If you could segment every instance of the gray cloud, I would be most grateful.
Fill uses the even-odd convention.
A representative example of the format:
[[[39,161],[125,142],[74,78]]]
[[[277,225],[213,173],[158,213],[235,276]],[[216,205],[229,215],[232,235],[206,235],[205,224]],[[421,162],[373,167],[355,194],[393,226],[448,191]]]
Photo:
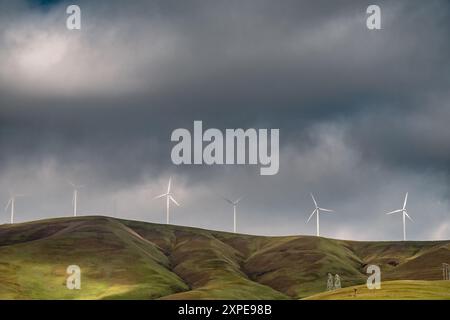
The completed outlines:
[[[396,224],[381,214],[399,204],[406,190],[411,192],[411,210],[418,221],[410,227],[413,238],[449,237],[450,233],[448,210],[448,170],[449,150],[446,146],[450,132],[445,123],[449,112],[449,4],[445,1],[414,1],[382,2],[383,31],[371,32],[365,28],[365,1],[191,1],[136,1],[131,4],[120,1],[78,1],[82,9],[83,25],[81,33],[65,30],[65,2],[44,8],[24,1],[0,1],[0,57],[3,62],[0,71],[0,191],[6,201],[8,189],[15,188],[31,194],[18,205],[24,220],[70,213],[70,187],[65,187],[67,177],[88,184],[81,206],[86,213],[110,213],[116,197],[122,217],[162,222],[163,205],[150,200],[164,185],[171,174],[175,177],[184,207],[177,210],[176,223],[223,229],[229,225],[228,209],[216,193],[232,196],[248,193],[248,199],[242,203],[242,231],[262,234],[311,233],[314,225],[303,225],[310,210],[309,192],[314,190],[327,205],[336,207],[340,214],[328,217],[331,228],[324,223],[324,230],[328,236],[356,238],[397,237]],[[255,167],[175,167],[170,160],[170,133],[177,127],[191,128],[193,120],[203,120],[206,126],[219,128],[256,127],[281,128],[281,173],[273,177],[260,177]],[[148,195],[140,189],[151,187]]]

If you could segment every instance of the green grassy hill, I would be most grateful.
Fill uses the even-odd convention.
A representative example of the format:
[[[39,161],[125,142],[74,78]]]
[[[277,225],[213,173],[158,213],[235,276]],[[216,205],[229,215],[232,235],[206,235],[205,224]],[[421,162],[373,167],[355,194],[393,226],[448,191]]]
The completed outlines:
[[[325,292],[327,273],[340,274],[343,287],[365,284],[367,277],[364,272],[366,264],[377,264],[382,266],[382,280],[439,280],[442,276],[441,266],[443,262],[450,263],[450,241],[432,242],[363,242],[345,241],[306,236],[272,237],[253,236],[227,233],[185,227],[154,224],[103,217],[80,217],[47,220],[11,225],[0,225],[0,299],[298,299]],[[67,266],[74,264],[80,266],[82,273],[82,290],[69,290],[65,287]],[[439,284],[435,291],[442,290]]]
[[[377,290],[369,290],[365,285],[349,287],[318,294],[305,298],[305,300],[418,300],[444,300],[442,299],[450,300],[450,281],[431,281],[409,280],[399,280],[395,281],[381,282],[381,289]]]

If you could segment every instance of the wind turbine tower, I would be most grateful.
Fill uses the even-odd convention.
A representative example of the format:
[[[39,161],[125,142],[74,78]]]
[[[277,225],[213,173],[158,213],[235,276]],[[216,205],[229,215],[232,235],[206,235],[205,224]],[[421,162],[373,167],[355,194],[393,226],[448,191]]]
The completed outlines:
[[[174,199],[173,194],[171,191],[171,179],[170,177],[168,185],[167,192],[158,196],[157,196],[153,199],[157,199],[165,197],[166,199],[166,223],[169,224],[170,224],[170,202],[172,201],[175,205],[180,206],[180,204]]]
[[[77,215],[78,196],[79,189],[83,188],[85,186],[83,185],[76,185],[70,181],[67,182],[73,187],[73,196],[72,200],[73,210],[73,216],[76,217]]]
[[[10,207],[10,223],[12,224],[14,223],[14,219],[15,209],[16,198],[25,196],[21,194],[16,194],[10,193],[10,198],[5,208],[5,213]]]
[[[224,200],[233,206],[233,232],[236,233],[237,229],[237,220],[236,211],[238,203],[244,198],[242,197],[234,201],[231,200],[224,197],[223,198]]]
[[[397,213],[402,213],[403,229],[403,240],[406,241],[406,217],[412,221],[414,220],[408,215],[406,207],[407,202],[408,198],[408,191],[405,196],[404,203],[402,209],[395,210],[387,213],[385,214],[389,215]]]
[[[320,234],[320,221],[319,216],[322,211],[325,212],[330,213],[334,212],[334,210],[326,209],[319,207],[319,206],[313,194],[311,192],[311,197],[314,203],[315,208],[309,217],[307,221],[307,223],[310,221],[314,214],[316,214],[316,234],[319,238]]]

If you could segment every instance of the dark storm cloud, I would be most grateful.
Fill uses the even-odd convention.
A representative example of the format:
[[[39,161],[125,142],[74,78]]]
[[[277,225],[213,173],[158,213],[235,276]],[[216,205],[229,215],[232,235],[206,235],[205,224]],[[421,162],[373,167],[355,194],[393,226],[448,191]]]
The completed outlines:
[[[253,189],[253,199],[257,200],[252,217],[269,216],[276,210],[283,217],[295,217],[301,209],[289,200],[314,189],[329,195],[329,200],[347,208],[349,217],[357,216],[373,193],[399,198],[410,181],[418,193],[424,190],[415,180],[434,184],[428,191],[445,202],[446,176],[450,151],[446,146],[450,132],[445,123],[449,112],[450,45],[448,41],[450,4],[446,1],[381,1],[383,31],[368,31],[365,26],[367,1],[167,1],[76,1],[82,8],[82,31],[73,33],[65,29],[65,2],[56,2],[42,10],[31,1],[0,1],[0,57],[3,62],[0,71],[0,172],[3,178],[2,190],[7,190],[8,179],[31,188],[41,178],[64,183],[64,176],[77,176],[81,180],[90,180],[91,193],[102,199],[127,188],[132,191],[151,180],[159,185],[170,174],[176,174],[186,186],[195,187],[192,197],[199,207],[198,198],[205,195],[204,184],[214,184],[218,192],[226,192],[234,184]],[[280,176],[268,178],[256,188],[250,186],[262,179],[255,168],[175,167],[170,162],[170,132],[179,127],[191,128],[193,120],[203,120],[206,126],[219,128],[256,127],[280,128],[282,149]],[[271,233],[257,224],[251,231]],[[396,181],[389,194],[380,190]],[[203,211],[212,210],[214,201],[203,206]],[[309,212],[308,198],[301,204]],[[274,185],[280,192],[271,196]],[[133,202],[131,195],[121,195]],[[421,176],[430,171],[429,179]]]

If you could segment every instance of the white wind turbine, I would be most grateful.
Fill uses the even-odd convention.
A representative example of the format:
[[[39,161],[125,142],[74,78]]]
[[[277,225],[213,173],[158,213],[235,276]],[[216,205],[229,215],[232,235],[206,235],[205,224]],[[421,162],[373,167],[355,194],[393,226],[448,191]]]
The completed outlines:
[[[10,223],[13,224],[14,222],[15,206],[16,198],[25,196],[22,194],[16,194],[10,193],[10,198],[5,208],[5,213],[10,207]]]
[[[408,198],[408,191],[405,196],[403,207],[402,209],[395,210],[387,213],[385,214],[390,215],[396,213],[402,213],[403,227],[403,240],[406,241],[406,217],[408,217],[412,222],[413,220],[408,214],[406,208],[406,206]]]
[[[77,215],[78,196],[79,189],[80,189],[86,186],[82,185],[76,185],[70,181],[67,182],[73,187],[73,196],[72,200],[73,210],[73,216],[76,217]]]
[[[153,199],[157,199],[161,198],[166,197],[166,223],[169,224],[170,222],[170,201],[171,201],[178,206],[180,206],[180,205],[174,198],[172,193],[171,192],[171,177],[169,180],[167,191],[167,193],[157,196]]]
[[[315,207],[314,211],[312,212],[307,221],[307,224],[313,216],[315,213],[316,215],[316,229],[317,227],[316,235],[319,236],[320,236],[320,229],[319,216],[321,211],[330,213],[333,212],[334,212],[334,210],[326,209],[319,207],[317,202],[312,193],[311,192],[311,197],[314,203]]]
[[[236,214],[236,210],[238,203],[245,197],[242,197],[234,201],[231,200],[224,197],[222,197],[224,200],[233,206],[233,231],[235,234],[237,229],[236,227],[236,223],[237,219]]]

